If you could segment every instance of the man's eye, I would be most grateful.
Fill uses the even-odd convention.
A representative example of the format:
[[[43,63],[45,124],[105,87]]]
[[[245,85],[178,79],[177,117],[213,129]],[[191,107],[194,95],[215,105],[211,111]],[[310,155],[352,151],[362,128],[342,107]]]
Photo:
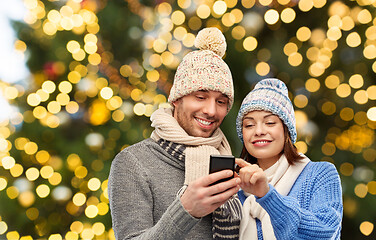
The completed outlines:
[[[205,98],[202,96],[196,96],[197,99],[203,100]]]

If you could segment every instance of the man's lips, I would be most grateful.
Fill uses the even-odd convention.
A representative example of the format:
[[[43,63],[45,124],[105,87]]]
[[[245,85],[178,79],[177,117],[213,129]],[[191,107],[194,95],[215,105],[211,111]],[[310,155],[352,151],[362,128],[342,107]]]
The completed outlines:
[[[207,120],[200,118],[195,117],[195,119],[199,124],[201,126],[205,128],[211,127],[214,123],[214,121]]]

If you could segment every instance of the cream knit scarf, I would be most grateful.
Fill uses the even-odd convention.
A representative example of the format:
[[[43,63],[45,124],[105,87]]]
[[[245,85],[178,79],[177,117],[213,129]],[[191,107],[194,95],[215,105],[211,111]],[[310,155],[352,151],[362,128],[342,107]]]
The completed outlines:
[[[152,124],[150,125],[156,129],[151,133],[151,138],[157,141],[161,138],[176,143],[185,145],[186,147],[184,152],[185,156],[185,180],[184,184],[188,184],[198,178],[209,174],[209,162],[211,154],[231,155],[231,149],[227,140],[222,131],[218,128],[211,137],[207,138],[190,136],[183,130],[175,118],[173,117],[171,108],[160,108],[151,115]]]
[[[262,227],[263,239],[268,240],[276,239],[271,222],[270,218],[268,214],[256,201],[254,195],[250,195],[246,193],[247,197],[243,205],[243,211],[242,213],[243,217],[241,221],[240,228],[240,240],[246,239],[249,240],[257,240],[258,238],[257,233],[256,218],[261,221]],[[266,170],[265,170],[269,183],[274,186],[278,193],[284,196],[288,194],[296,180],[304,168],[310,160],[306,156],[301,160],[293,165],[289,164],[285,156],[286,155],[282,155],[278,161],[272,166]]]

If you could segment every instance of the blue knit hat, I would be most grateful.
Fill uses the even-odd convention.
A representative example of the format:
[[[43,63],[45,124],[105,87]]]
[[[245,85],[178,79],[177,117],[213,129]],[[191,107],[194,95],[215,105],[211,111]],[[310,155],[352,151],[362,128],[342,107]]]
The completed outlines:
[[[292,143],[295,143],[297,138],[296,124],[293,106],[288,96],[288,90],[286,85],[281,81],[277,79],[273,78],[268,78],[270,79],[265,79],[257,83],[255,87],[244,99],[240,108],[236,121],[236,125],[238,136],[243,143],[242,125],[243,117],[250,112],[256,110],[261,110],[268,111],[278,116],[283,122],[287,126],[290,136]]]

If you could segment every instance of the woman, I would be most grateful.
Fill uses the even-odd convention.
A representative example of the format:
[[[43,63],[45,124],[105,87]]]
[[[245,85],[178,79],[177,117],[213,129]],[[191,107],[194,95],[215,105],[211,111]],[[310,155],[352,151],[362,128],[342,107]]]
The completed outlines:
[[[340,239],[340,234],[343,208],[342,199],[342,193],[339,176],[333,164],[326,162],[313,162],[304,155],[298,153],[294,145],[297,137],[293,105],[288,97],[288,90],[285,84],[277,79],[266,79],[259,82],[243,101],[236,122],[238,135],[244,145],[241,157],[247,161],[236,159],[237,164],[241,167],[239,174],[242,181],[241,186],[242,190],[238,194],[243,206],[243,216],[240,227],[240,239]]]

